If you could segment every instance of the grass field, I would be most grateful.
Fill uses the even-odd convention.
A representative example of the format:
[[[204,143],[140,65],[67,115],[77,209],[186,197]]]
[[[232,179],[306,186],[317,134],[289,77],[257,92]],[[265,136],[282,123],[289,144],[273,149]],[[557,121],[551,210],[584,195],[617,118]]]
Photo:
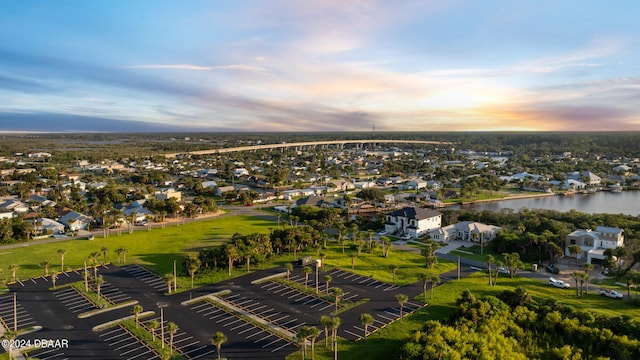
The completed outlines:
[[[257,232],[267,233],[274,223],[257,217],[241,216],[232,216],[189,223],[185,225],[153,229],[149,231],[137,231],[132,234],[123,232],[122,235],[112,234],[107,238],[97,237],[93,240],[71,240],[47,244],[0,250],[0,278],[6,281],[11,278],[11,272],[7,269],[10,264],[18,264],[17,278],[24,279],[42,275],[44,270],[38,265],[43,261],[48,261],[52,264],[49,271],[60,271],[60,257],[57,253],[58,249],[65,249],[64,268],[80,268],[91,252],[100,252],[99,260],[103,262],[101,248],[108,248],[106,261],[116,263],[115,249],[122,247],[128,249],[127,262],[142,264],[158,274],[172,273],[173,261],[177,260],[179,264],[186,253],[197,253],[201,248],[221,244],[227,240],[235,233],[247,234]],[[210,279],[202,279],[202,281],[210,281]]]
[[[357,343],[342,341],[339,347],[339,359],[344,360],[359,360],[394,359],[398,358],[400,347],[413,332],[421,329],[423,324],[428,320],[441,320],[449,318],[456,310],[456,302],[463,290],[468,289],[478,298],[489,295],[497,296],[501,292],[505,290],[512,290],[519,286],[523,286],[535,301],[543,301],[552,297],[558,302],[575,308],[609,316],[627,315],[633,318],[640,318],[640,308],[634,306],[627,301],[614,300],[600,296],[593,290],[581,298],[576,297],[575,289],[561,289],[549,286],[544,282],[522,277],[512,278],[499,278],[496,287],[489,287],[486,273],[479,272],[458,281],[452,281],[435,288],[433,299],[428,301],[429,306],[421,309],[407,318],[402,322],[396,322],[371,335],[365,340]],[[321,360],[328,360],[333,359],[333,354],[330,350],[325,349],[322,340],[317,348],[316,359]],[[299,351],[287,358],[292,360],[301,358]],[[418,296],[417,300],[422,300],[422,296]]]

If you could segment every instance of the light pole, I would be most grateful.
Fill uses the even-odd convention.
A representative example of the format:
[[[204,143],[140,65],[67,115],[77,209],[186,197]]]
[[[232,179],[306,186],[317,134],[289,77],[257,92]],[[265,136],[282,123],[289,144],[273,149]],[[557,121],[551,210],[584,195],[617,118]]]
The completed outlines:
[[[176,260],[174,260],[173,268],[174,282],[174,292],[177,291],[177,275]]]
[[[161,320],[160,324],[161,330],[161,347],[163,350],[165,346],[164,335],[164,314],[163,310],[167,305],[167,304],[162,302],[158,302],[157,305],[160,310]]]

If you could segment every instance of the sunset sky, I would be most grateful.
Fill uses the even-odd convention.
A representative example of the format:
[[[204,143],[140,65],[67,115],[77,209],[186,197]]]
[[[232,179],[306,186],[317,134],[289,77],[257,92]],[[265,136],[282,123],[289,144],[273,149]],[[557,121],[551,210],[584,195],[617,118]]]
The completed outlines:
[[[106,0],[0,1],[0,131],[371,131],[374,125],[377,131],[586,131],[640,130],[640,1],[530,0],[432,0],[410,1],[288,0],[278,1]]]

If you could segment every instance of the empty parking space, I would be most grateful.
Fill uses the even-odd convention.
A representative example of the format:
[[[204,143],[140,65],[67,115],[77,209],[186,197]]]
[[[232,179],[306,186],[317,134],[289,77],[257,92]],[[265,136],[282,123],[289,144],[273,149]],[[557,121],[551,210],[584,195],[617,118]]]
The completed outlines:
[[[97,307],[82,295],[73,287],[67,287],[62,289],[54,291],[54,296],[68,308],[72,313],[77,314],[85,312],[96,309]]]
[[[160,358],[157,353],[150,348],[125,329],[124,327],[118,326],[119,327],[112,328],[99,333],[100,338],[104,341],[122,357],[122,359],[131,360],[137,359],[141,360],[144,359],[158,359]]]
[[[123,268],[128,274],[140,280],[152,288],[159,292],[166,293],[168,290],[168,286],[164,279],[160,276],[138,265],[126,265]]]
[[[220,326],[224,328],[225,333],[233,334],[248,343],[252,344],[257,348],[274,353],[284,350],[291,351],[295,350],[295,346],[287,339],[267,331],[261,328],[249,321],[228,312],[223,308],[211,303],[205,302],[191,306],[191,310],[200,315],[207,318],[215,327]],[[283,324],[290,324],[289,330],[294,331],[299,326],[304,324],[294,324],[297,320],[288,315],[276,311],[272,309],[262,309],[260,310],[255,310],[255,315],[284,328]],[[257,307],[257,303],[246,301],[249,300],[239,296],[232,296],[224,300],[234,304],[243,303],[249,307]],[[237,303],[233,302],[234,299]]]
[[[370,277],[367,277],[347,271],[339,269],[333,269],[325,273],[331,276],[335,279],[339,279],[350,283],[364,286],[371,287],[380,291],[390,291],[395,290],[399,288],[398,286],[382,282],[383,281],[376,280]]]
[[[323,311],[332,307],[334,303],[323,299],[313,295],[307,294],[297,289],[288,286],[279,282],[273,281],[269,281],[261,285],[261,288],[268,292],[286,299],[290,302],[296,304],[300,304],[308,306],[317,311]],[[325,286],[318,288],[322,294],[326,291]]]
[[[55,348],[49,349],[41,349],[30,351],[28,353],[28,359],[49,360],[63,360],[67,358],[62,350]]]
[[[111,303],[114,304],[120,303],[131,299],[131,297],[123,292],[108,281],[104,280],[103,284],[101,286],[101,296]],[[95,284],[90,282],[89,284],[93,291],[97,291]]]
[[[18,296],[17,299],[15,309],[14,308],[14,296],[8,294],[0,297],[0,320],[5,328],[9,329],[13,329],[16,324],[18,329],[23,329],[37,324],[21,305]]]

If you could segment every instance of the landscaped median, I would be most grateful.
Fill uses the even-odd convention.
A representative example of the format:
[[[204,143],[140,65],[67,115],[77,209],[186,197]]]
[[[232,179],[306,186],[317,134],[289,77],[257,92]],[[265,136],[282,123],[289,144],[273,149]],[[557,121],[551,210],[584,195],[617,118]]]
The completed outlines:
[[[219,292],[205,295],[182,302],[181,305],[185,306],[204,301],[212,304],[231,314],[248,322],[272,334],[288,341],[292,341],[295,337],[295,333],[275,325],[268,321],[250,312],[240,308],[219,297],[232,293],[230,290],[224,290]]]

